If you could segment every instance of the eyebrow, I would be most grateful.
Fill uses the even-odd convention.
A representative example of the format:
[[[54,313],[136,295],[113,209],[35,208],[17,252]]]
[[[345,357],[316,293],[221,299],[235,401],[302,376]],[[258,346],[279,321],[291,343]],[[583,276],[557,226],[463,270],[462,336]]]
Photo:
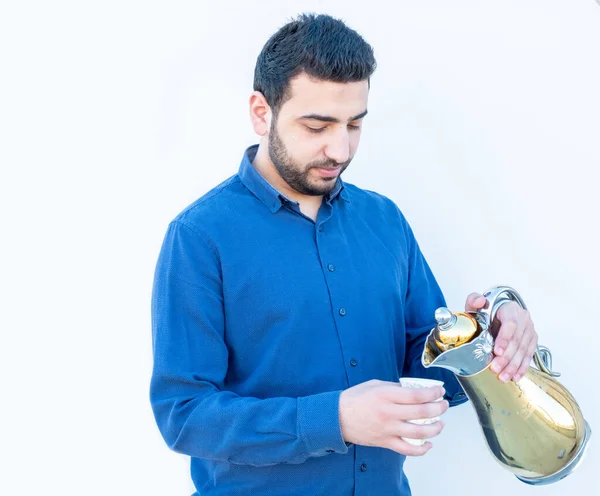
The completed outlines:
[[[298,119],[301,120],[316,120],[324,122],[338,123],[341,121],[335,117],[317,114],[309,114],[303,116]],[[356,120],[360,119],[366,116],[369,110],[366,110],[361,113],[349,119],[348,122],[352,122]]]

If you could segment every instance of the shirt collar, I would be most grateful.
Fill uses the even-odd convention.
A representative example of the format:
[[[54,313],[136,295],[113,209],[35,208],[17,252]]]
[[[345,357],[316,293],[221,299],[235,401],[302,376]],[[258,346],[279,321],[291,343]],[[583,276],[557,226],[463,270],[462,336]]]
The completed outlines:
[[[245,152],[241,162],[238,174],[243,184],[274,213],[280,209],[284,202],[297,203],[281,193],[262,177],[252,164],[258,149],[258,145],[252,145]],[[337,179],[335,187],[324,199],[330,204],[338,196],[347,202],[350,201],[341,178]]]

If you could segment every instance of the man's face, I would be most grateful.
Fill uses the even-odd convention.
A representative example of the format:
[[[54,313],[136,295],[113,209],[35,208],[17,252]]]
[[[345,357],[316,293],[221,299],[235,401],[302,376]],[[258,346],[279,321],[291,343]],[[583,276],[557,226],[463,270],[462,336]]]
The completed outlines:
[[[368,82],[338,83],[315,80],[303,73],[290,82],[291,97],[280,108],[277,117],[272,120],[268,138],[270,158],[279,174],[290,187],[302,194],[315,196],[327,194],[334,186],[339,175],[347,168],[357,149],[361,133],[362,119],[366,113],[368,96]]]

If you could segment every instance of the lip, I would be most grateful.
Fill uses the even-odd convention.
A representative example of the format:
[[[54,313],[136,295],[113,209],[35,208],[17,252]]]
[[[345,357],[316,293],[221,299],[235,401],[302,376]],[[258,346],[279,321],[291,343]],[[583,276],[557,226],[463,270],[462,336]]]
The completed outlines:
[[[318,170],[319,174],[323,177],[327,177],[329,178],[338,176],[339,173],[341,169],[341,167],[331,168],[325,168],[317,167],[316,169]]]

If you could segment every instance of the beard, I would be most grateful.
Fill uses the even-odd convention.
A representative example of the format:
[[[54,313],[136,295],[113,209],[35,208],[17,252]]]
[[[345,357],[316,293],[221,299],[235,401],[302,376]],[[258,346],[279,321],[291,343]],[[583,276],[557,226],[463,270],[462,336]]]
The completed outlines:
[[[328,194],[335,186],[338,178],[351,162],[352,158],[341,164],[333,160],[328,159],[317,162],[312,162],[304,166],[297,163],[290,157],[284,144],[276,129],[276,120],[273,120],[271,126],[268,139],[268,148],[270,159],[281,177],[288,185],[296,191],[302,194],[312,196],[320,196]],[[310,174],[311,169],[318,168],[332,169],[340,167],[340,172],[337,177],[325,177],[311,178]]]

